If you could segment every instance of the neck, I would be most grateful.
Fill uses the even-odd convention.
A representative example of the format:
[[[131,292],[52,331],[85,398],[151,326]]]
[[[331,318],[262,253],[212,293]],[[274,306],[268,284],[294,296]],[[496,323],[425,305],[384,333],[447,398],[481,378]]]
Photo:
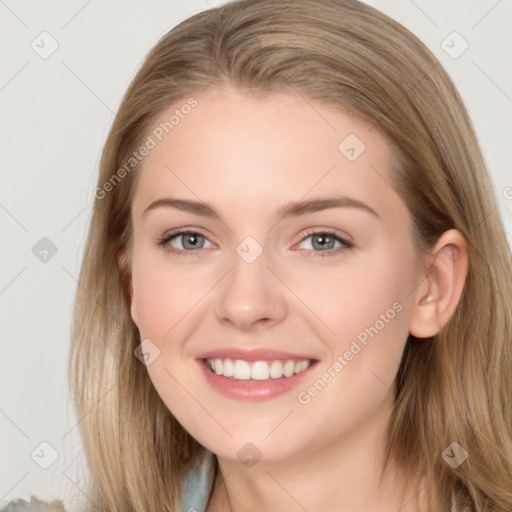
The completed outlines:
[[[337,442],[321,449],[306,450],[286,460],[273,463],[258,463],[250,468],[235,460],[219,458],[219,469],[207,512],[240,512],[255,511],[280,512],[284,510],[291,512],[317,511],[356,512],[397,512],[422,512],[416,499],[418,490],[405,489],[402,484],[403,480],[397,468],[390,463],[383,474],[385,430],[389,417],[389,410],[363,426],[359,425]]]

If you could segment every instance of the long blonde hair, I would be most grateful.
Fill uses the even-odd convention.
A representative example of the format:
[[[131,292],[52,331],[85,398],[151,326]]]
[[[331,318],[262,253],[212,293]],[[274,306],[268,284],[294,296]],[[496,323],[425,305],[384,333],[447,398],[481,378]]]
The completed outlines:
[[[431,510],[450,510],[450,498],[454,495],[461,510],[507,512],[512,511],[512,368],[511,257],[491,184],[470,119],[455,86],[432,53],[407,29],[378,11],[355,0],[243,0],[196,14],[165,34],[149,54],[125,94],[103,150],[94,209],[85,250],[74,309],[70,366],[70,383],[91,478],[89,495],[100,510],[125,512],[178,511],[181,485],[186,471],[201,457],[205,450],[183,429],[160,399],[134,350],[142,341],[129,313],[129,268],[118,261],[131,244],[131,204],[138,168],[124,165],[149,134],[159,114],[207,88],[225,85],[269,92],[287,89],[363,118],[391,144],[395,158],[393,181],[412,216],[417,247],[427,252],[445,230],[456,228],[468,239],[470,266],[464,293],[452,318],[439,334],[425,341],[409,337],[396,381],[396,404],[389,426],[387,445],[388,461],[394,460],[409,475],[411,486],[426,481]],[[470,456],[456,469],[447,464],[440,454],[455,441],[467,451]]]

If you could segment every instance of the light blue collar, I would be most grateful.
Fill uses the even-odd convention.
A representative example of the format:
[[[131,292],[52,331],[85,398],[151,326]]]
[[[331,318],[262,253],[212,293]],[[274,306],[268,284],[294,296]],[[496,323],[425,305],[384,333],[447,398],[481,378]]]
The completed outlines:
[[[185,479],[182,486],[182,502],[180,512],[206,512],[206,506],[213,483],[213,474],[215,456],[211,451],[206,450],[203,459],[195,467],[190,470]],[[452,491],[451,511],[456,512],[458,509],[454,493]]]
[[[189,471],[182,485],[182,502],[180,512],[206,512],[206,506],[212,485],[213,485],[214,454],[206,449],[203,460],[196,466]]]

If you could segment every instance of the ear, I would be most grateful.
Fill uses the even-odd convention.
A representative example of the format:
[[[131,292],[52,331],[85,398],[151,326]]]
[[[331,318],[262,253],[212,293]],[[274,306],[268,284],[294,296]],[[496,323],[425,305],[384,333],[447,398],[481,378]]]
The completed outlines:
[[[465,237],[457,230],[453,229],[445,232],[439,239],[432,253],[426,257],[425,266],[426,273],[422,282],[415,292],[414,305],[409,328],[409,333],[418,338],[426,338],[436,335],[449,320],[454,312],[463,292],[469,266],[468,246]]]
[[[118,256],[118,266],[120,270],[123,277],[123,285],[127,287],[129,301],[130,305],[130,309],[132,320],[137,324],[138,320],[138,316],[135,303],[133,300],[133,286],[132,282],[129,258],[127,252],[124,252]]]

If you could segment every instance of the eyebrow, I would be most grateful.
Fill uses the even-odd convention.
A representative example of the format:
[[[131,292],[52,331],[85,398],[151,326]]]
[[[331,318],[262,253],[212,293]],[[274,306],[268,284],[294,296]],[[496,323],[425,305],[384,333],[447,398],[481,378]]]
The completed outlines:
[[[365,203],[354,198],[338,196],[338,197],[317,198],[304,201],[292,201],[279,208],[277,212],[277,217],[281,220],[333,208],[340,208],[345,207],[356,208],[371,214],[377,218],[380,218],[377,212]],[[210,204],[204,202],[174,198],[162,198],[154,201],[144,210],[143,215],[144,217],[149,211],[164,207],[169,208],[173,208],[209,218],[215,219],[222,221],[221,217]]]

